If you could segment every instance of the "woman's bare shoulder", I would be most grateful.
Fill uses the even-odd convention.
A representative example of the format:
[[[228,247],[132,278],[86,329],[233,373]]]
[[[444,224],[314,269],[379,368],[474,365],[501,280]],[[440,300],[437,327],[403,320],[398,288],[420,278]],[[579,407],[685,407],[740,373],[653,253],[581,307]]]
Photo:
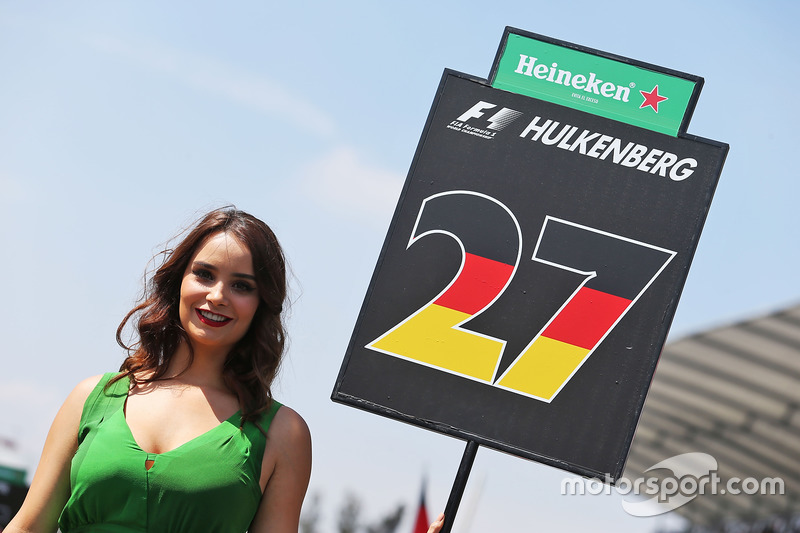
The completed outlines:
[[[284,405],[282,405],[276,414],[270,426],[268,433],[268,438],[273,438],[290,446],[303,445],[310,445],[311,436],[309,427],[301,415],[291,408]]]
[[[80,406],[82,407],[88,397],[103,377],[105,375],[101,374],[100,375],[92,376],[82,380],[75,387],[67,398],[66,402],[75,406]]]
[[[267,433],[267,443],[262,469],[261,484],[263,495],[259,509],[249,531],[253,532],[272,531],[298,531],[300,512],[311,474],[311,433],[305,421],[295,410],[282,405],[274,417]]]
[[[87,398],[98,384],[103,376],[99,375],[84,379],[75,386],[59,410],[52,424],[43,448],[41,459],[33,477],[32,483],[21,509],[9,525],[7,531],[55,531],[59,515],[69,496],[69,484],[70,464],[78,445],[78,433],[82,410]]]
[[[82,380],[75,386],[74,391],[79,394],[88,396],[97,385],[104,376],[104,374],[98,374],[100,375],[91,376]]]

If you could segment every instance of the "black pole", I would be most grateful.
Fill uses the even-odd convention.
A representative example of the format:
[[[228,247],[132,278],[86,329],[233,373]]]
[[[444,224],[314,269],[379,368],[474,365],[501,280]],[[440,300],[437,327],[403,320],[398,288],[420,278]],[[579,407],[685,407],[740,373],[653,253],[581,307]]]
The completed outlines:
[[[470,472],[476,456],[479,445],[474,441],[468,440],[466,446],[445,510],[445,518],[443,527],[440,533],[450,533],[465,489]]]

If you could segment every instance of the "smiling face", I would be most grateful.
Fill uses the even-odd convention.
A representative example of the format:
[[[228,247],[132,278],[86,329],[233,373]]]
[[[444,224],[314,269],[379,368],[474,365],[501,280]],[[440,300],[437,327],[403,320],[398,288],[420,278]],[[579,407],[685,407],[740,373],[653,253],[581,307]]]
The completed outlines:
[[[180,292],[179,315],[181,324],[186,332],[196,354],[203,351],[226,355],[230,350],[247,332],[259,305],[259,297],[254,274],[252,256],[249,249],[232,236],[224,232],[219,232],[208,237],[193,255],[183,276]]]

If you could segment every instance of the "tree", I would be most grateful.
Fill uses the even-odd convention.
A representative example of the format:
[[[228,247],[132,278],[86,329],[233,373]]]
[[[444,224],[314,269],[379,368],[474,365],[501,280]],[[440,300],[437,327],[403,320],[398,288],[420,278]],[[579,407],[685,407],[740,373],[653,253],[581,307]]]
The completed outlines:
[[[403,504],[399,504],[395,510],[395,511],[387,515],[375,524],[365,528],[365,533],[395,533],[396,530],[402,518],[405,508]]]
[[[347,493],[345,500],[339,512],[338,524],[338,533],[357,533],[359,526],[359,517],[361,509],[361,504],[357,497],[351,493]]]
[[[352,492],[345,493],[345,495],[338,512],[335,533],[396,533],[406,507],[400,503],[391,511],[385,514],[374,522],[367,524],[363,523],[361,516],[362,506],[361,500]],[[323,533],[320,524],[322,512],[322,497],[317,493],[313,493],[309,497],[303,507],[300,519],[299,533]]]
[[[318,493],[314,493],[308,500],[308,504],[303,506],[303,507],[300,519],[299,529],[300,533],[320,533],[319,528],[319,522],[321,514],[321,498]]]

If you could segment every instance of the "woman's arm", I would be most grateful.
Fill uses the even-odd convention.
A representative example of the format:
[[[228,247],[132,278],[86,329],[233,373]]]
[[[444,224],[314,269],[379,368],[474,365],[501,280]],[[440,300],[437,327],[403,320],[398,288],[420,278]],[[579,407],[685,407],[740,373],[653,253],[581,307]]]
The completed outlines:
[[[301,509],[311,474],[311,436],[305,421],[294,411],[284,406],[279,409],[268,431],[266,448],[262,468],[262,485],[266,484],[257,513],[249,529],[249,533],[297,533]]]
[[[27,495],[20,510],[5,529],[3,533],[50,533],[56,531],[58,518],[69,496],[70,463],[77,448],[77,437],[83,406],[88,396],[100,380],[101,376],[96,376],[80,382],[67,398],[54,419],[45,442],[40,460]]]

